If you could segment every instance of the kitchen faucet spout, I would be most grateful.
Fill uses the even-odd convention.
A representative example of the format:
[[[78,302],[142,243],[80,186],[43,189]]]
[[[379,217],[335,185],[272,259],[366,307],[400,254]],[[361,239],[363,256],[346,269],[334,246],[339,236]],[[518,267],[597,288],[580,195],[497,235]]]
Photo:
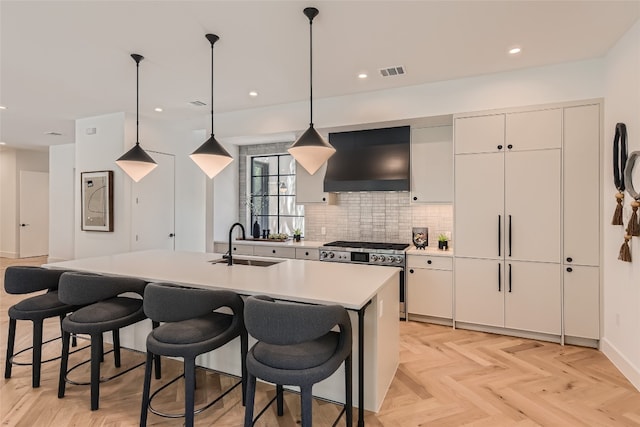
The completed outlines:
[[[233,266],[233,261],[232,252],[233,254],[232,245],[232,237],[233,231],[236,226],[239,226],[241,230],[242,238],[242,240],[246,238],[244,226],[240,223],[236,221],[231,227],[229,231],[228,252],[227,261],[227,265],[231,266],[232,264]]]

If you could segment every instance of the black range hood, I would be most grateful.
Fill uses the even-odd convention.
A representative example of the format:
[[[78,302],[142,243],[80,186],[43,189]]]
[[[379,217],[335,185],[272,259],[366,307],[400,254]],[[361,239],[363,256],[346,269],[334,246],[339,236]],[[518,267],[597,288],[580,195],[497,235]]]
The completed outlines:
[[[329,133],[329,140],[336,150],[335,154],[329,158],[324,182],[324,192],[376,191],[410,191],[410,126],[396,127],[347,132]]]

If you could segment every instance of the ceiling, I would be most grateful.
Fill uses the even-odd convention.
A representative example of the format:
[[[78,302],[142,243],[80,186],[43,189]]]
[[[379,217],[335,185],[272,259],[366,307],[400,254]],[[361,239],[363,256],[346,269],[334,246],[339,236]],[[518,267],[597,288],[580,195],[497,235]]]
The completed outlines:
[[[74,119],[121,111],[135,113],[135,63],[129,55],[136,52],[146,58],[140,63],[140,114],[166,120],[186,120],[207,117],[210,108],[190,105],[190,101],[210,102],[210,45],[204,35],[211,32],[221,36],[215,47],[215,87],[214,110],[218,113],[307,100],[309,95],[309,25],[302,8],[315,5],[320,12],[313,25],[314,68],[313,79],[314,98],[330,97],[600,57],[640,18],[640,0],[624,1],[320,1],[142,1],[0,1],[0,6],[0,106],[0,139],[9,147],[32,149],[74,142]],[[378,69],[402,65],[407,74],[381,78]],[[514,57],[507,54],[508,48],[521,45],[523,51]],[[364,80],[356,77],[363,71],[370,76]],[[247,95],[252,90],[259,92],[257,98]],[[60,136],[45,135],[56,131]]]

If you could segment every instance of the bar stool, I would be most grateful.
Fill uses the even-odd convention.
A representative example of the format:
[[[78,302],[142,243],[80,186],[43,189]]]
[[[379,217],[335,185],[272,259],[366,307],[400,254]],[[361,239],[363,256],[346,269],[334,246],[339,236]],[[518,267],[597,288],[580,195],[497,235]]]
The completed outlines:
[[[88,273],[68,272],[60,276],[59,297],[62,302],[73,305],[85,305],[62,320],[63,341],[58,393],[59,398],[64,397],[67,382],[76,385],[91,385],[91,410],[97,410],[99,406],[99,384],[118,377],[145,363],[143,362],[131,367],[111,377],[100,379],[100,363],[104,360],[103,345],[103,332],[112,331],[114,360],[115,366],[120,367],[120,352],[119,329],[146,319],[141,298],[136,298],[119,295],[130,292],[143,296],[146,281],[134,278],[106,276]],[[89,360],[73,367],[67,372],[70,334],[89,334],[91,339],[91,356]],[[91,366],[91,382],[73,382],[66,377],[69,372],[90,360]]]
[[[40,267],[30,266],[11,266],[6,268],[4,283],[5,291],[9,294],[27,294],[39,291],[47,290],[46,293],[27,298],[12,306],[8,309],[9,321],[9,326],[4,378],[10,378],[12,373],[12,365],[32,365],[32,387],[36,388],[40,386],[41,364],[59,359],[60,357],[53,358],[42,361],[42,345],[61,338],[57,337],[43,342],[43,319],[59,316],[61,324],[66,314],[73,311],[76,307],[61,302],[58,297],[58,285],[60,276],[64,273],[64,270],[52,270]],[[30,320],[33,324],[32,346],[24,349],[14,354],[16,320]],[[14,357],[32,349],[32,363],[27,363],[14,361]]]
[[[337,305],[325,306],[277,302],[266,296],[251,296],[245,302],[245,323],[249,334],[259,340],[247,354],[247,394],[244,427],[251,427],[271,404],[277,399],[277,416],[283,415],[283,385],[300,386],[301,394],[301,419],[302,427],[310,427],[312,423],[312,388],[314,384],[330,377],[345,361],[345,404],[336,421],[346,412],[346,426],[352,426],[352,335],[350,318],[345,308]],[[256,378],[276,384],[276,395],[258,415],[253,419]],[[331,331],[335,326],[339,326],[339,331]]]
[[[144,295],[144,311],[147,316],[157,322],[165,322],[147,336],[147,354],[140,422],[140,426],[146,426],[148,410],[158,415],[172,418],[185,417],[185,426],[190,427],[194,426],[194,415],[203,411],[220,400],[241,383],[243,405],[246,386],[246,357],[248,345],[248,338],[243,319],[243,302],[240,296],[232,291],[188,288],[166,283],[151,283],[146,287]],[[212,351],[234,340],[237,336],[241,339],[241,380],[205,406],[194,412],[195,368],[195,358],[199,355]],[[152,398],[184,375],[185,381],[185,414],[168,414],[157,411],[151,405]],[[151,371],[155,355],[184,358],[184,373],[158,389],[150,396]],[[233,314],[226,314],[214,311],[224,307],[230,308]]]

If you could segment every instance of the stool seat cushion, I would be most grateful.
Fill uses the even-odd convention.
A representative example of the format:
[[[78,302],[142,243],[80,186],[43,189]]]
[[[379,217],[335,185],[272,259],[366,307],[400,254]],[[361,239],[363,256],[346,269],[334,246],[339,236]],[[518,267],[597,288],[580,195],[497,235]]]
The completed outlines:
[[[9,308],[9,317],[20,320],[30,320],[47,318],[65,314],[73,310],[74,306],[67,305],[59,301],[57,291],[51,291],[46,293],[27,298],[21,301]]]
[[[94,334],[121,328],[145,319],[146,317],[143,310],[143,303],[141,299],[125,297],[116,297],[101,301],[79,309],[68,316],[63,320],[63,330],[72,333],[81,333]]]
[[[192,344],[212,339],[219,335],[231,326],[232,320],[232,316],[220,313],[212,313],[197,318],[176,322],[166,323],[155,329],[151,333],[154,338],[159,341],[170,344]]]
[[[290,345],[276,345],[263,342],[258,342],[253,349],[253,356],[260,362],[268,366],[279,369],[298,370],[312,368],[321,365],[329,360],[335,353],[338,347],[339,339],[339,334],[335,332],[330,332],[317,339],[303,343]]]

